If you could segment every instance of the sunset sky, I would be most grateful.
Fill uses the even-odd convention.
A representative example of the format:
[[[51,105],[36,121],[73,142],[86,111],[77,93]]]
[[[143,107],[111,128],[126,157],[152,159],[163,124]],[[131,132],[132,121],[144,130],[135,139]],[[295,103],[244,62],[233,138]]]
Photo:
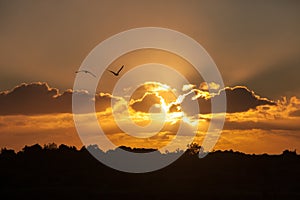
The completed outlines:
[[[248,1],[227,0],[196,1],[157,1],[120,1],[0,1],[0,138],[0,148],[6,147],[21,150],[25,145],[54,143],[82,146],[74,125],[72,110],[72,97],[75,72],[92,49],[102,41],[115,34],[129,29],[141,27],[163,27],[181,32],[191,37],[203,46],[216,64],[223,78],[225,88],[221,88],[217,82],[205,83],[190,63],[178,56],[166,51],[151,49],[139,50],[125,54],[106,67],[116,71],[120,66],[125,65],[122,76],[139,65],[150,63],[161,63],[179,71],[191,84],[177,83],[177,89],[161,81],[146,82],[141,85],[133,85],[125,89],[138,88],[128,100],[123,96],[112,96],[113,87],[121,77],[114,77],[109,72],[105,72],[99,82],[95,99],[88,94],[82,94],[86,100],[95,102],[99,123],[111,141],[117,145],[126,145],[134,147],[162,147],[173,139],[178,129],[178,125],[181,121],[186,129],[196,134],[195,141],[201,143],[210,122],[210,100],[225,92],[227,96],[227,109],[225,125],[220,138],[214,149],[231,149],[248,153],[266,153],[277,154],[286,149],[300,149],[300,45],[300,2],[296,0]],[[137,125],[144,126],[151,122],[161,124],[160,110],[168,113],[163,127],[156,135],[150,131],[144,134],[152,137],[136,138],[123,133],[118,124],[118,119],[131,127],[126,119],[124,108],[127,104],[130,117]],[[198,102],[200,113],[189,113],[189,102]],[[187,147],[183,136],[178,147]],[[149,108],[154,112],[154,118],[150,121]],[[119,112],[115,119],[112,113],[114,109]],[[110,105],[112,99],[116,102],[115,107]],[[212,89],[214,93],[209,93],[206,89]]]

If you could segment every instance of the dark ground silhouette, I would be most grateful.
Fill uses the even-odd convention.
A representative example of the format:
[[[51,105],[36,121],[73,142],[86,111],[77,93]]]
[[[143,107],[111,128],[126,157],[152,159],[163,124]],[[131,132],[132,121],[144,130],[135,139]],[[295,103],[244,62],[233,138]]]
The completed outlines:
[[[23,198],[28,199],[145,199],[244,199],[300,199],[300,156],[294,152],[286,150],[280,155],[249,155],[238,152],[228,151],[218,151],[210,153],[204,159],[199,159],[192,150],[188,151],[174,163],[158,171],[141,174],[133,174],[120,172],[105,166],[91,156],[85,148],[78,150],[74,147],[63,145],[58,147],[54,144],[50,144],[43,147],[39,145],[27,146],[21,151],[16,153],[12,150],[2,149],[0,156],[0,195],[1,199]],[[139,152],[147,152],[153,150],[127,148],[127,150]]]

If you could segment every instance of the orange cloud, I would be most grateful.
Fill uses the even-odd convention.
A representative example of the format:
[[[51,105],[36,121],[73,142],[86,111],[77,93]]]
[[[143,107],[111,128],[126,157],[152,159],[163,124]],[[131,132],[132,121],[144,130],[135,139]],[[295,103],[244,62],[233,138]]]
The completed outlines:
[[[283,148],[292,148],[300,146],[297,142],[300,132],[300,118],[297,114],[300,110],[300,100],[295,97],[288,100],[285,98],[279,101],[275,102],[262,98],[245,87],[240,87],[226,88],[219,92],[226,92],[229,105],[229,110],[227,114],[223,133],[215,149],[231,149],[259,153],[264,151],[280,153]],[[23,99],[25,103],[30,99],[35,102],[38,100],[44,100],[44,104],[38,105],[35,109],[33,103],[29,103],[25,108],[17,107],[21,110],[0,115],[0,147],[7,147],[19,149],[26,145],[37,143],[42,144],[52,142],[63,143],[80,147],[82,144],[75,129],[71,113],[53,113],[65,111],[60,106],[66,105],[70,103],[72,94],[71,90],[61,94],[57,89],[51,88],[45,83],[22,84],[11,91],[2,92],[0,95],[1,102],[5,98],[13,99],[10,105],[22,102],[22,98],[15,100],[16,97],[23,97],[28,90],[27,99]],[[195,133],[191,127],[199,123],[196,136],[195,141],[201,142],[207,133],[206,132],[210,123],[211,113],[207,110],[205,114],[200,114],[199,118],[195,118],[191,115],[184,115],[181,109],[184,103],[197,100],[201,102],[200,106],[210,105],[208,100],[202,98],[192,99],[195,93],[189,93],[185,96],[181,96],[183,102],[178,104],[173,104],[178,100],[175,98],[169,98],[169,104],[172,111],[167,115],[165,123],[163,127],[155,132],[151,137],[145,138],[137,138],[123,132],[117,124],[115,120],[122,119],[129,127],[132,122],[142,126],[148,124],[145,122],[154,122],[159,121],[160,117],[151,119],[151,115],[147,113],[150,105],[160,103],[162,96],[157,97],[157,91],[142,93],[146,90],[140,90],[138,94],[132,96],[141,98],[131,99],[131,105],[133,109],[129,109],[130,118],[124,117],[122,110],[127,102],[123,99],[119,98],[118,103],[114,105],[121,108],[116,108],[122,111],[115,116],[112,116],[111,99],[118,98],[106,93],[100,93],[90,100],[96,101],[97,114],[101,127],[109,139],[117,146],[124,145],[135,147],[161,148],[170,142],[175,136],[181,122],[185,132],[180,138],[180,144],[182,148],[186,147],[187,137]],[[41,108],[45,110],[37,112],[36,109],[48,102],[51,105],[56,105],[52,102],[60,102],[58,106],[54,106],[52,111],[48,108]],[[210,97],[213,98],[218,98],[218,92]],[[83,92],[82,95],[89,98],[92,97]],[[9,112],[10,108],[5,108],[5,112]],[[232,103],[239,103],[242,105],[236,105]],[[191,91],[196,89],[190,87]],[[280,140],[285,142],[280,144]],[[207,103],[203,104],[204,101],[208,101]],[[30,107],[34,110],[29,111]],[[255,147],[254,144],[260,144]],[[164,95],[167,96],[166,90]]]
[[[227,119],[225,125],[225,129],[231,129],[244,130],[251,129],[274,130],[300,130],[300,117],[294,114],[299,113],[300,109],[300,99],[293,97],[288,100],[284,97],[282,100],[278,100],[275,105],[262,105],[255,108],[257,109],[251,109],[246,112],[227,114]]]
[[[199,87],[200,89],[205,91],[212,90],[218,90],[220,87],[220,85],[214,82],[206,83],[208,82],[202,82]]]

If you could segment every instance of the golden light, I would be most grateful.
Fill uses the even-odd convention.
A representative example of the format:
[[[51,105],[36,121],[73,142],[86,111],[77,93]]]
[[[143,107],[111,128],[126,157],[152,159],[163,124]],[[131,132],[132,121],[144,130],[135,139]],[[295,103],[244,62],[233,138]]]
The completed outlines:
[[[165,114],[165,123],[175,124],[181,120],[186,123],[192,126],[196,126],[198,123],[198,119],[193,119],[186,114],[182,109],[180,105],[184,99],[185,95],[176,95],[176,90],[165,84],[157,82],[146,82],[135,91],[139,94],[133,94],[130,101],[129,106],[130,104],[130,110],[131,118],[136,124],[144,126],[151,122],[151,120],[156,120],[161,119],[161,113],[158,112],[155,114],[150,115],[151,111],[157,111],[159,108],[161,112]],[[135,103],[141,103],[145,107],[144,111],[149,111],[147,112],[143,112],[133,109],[134,107]],[[152,101],[144,100],[151,94],[153,98]],[[134,99],[140,96],[144,91],[142,98]],[[195,90],[191,90],[192,92]]]

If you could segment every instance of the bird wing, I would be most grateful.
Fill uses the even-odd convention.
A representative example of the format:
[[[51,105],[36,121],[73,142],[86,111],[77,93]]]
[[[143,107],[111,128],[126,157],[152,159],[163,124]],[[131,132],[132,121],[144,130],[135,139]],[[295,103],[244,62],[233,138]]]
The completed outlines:
[[[83,72],[91,74],[92,76],[96,78],[96,75],[91,72],[87,70],[79,70],[74,73],[76,73]]]
[[[107,70],[117,76],[118,74],[113,71],[109,70]]]
[[[118,73],[123,69],[124,65],[118,70],[117,74]]]
[[[74,73],[86,72],[86,70],[78,70]]]
[[[90,74],[96,78],[96,75],[89,71],[85,71]]]

